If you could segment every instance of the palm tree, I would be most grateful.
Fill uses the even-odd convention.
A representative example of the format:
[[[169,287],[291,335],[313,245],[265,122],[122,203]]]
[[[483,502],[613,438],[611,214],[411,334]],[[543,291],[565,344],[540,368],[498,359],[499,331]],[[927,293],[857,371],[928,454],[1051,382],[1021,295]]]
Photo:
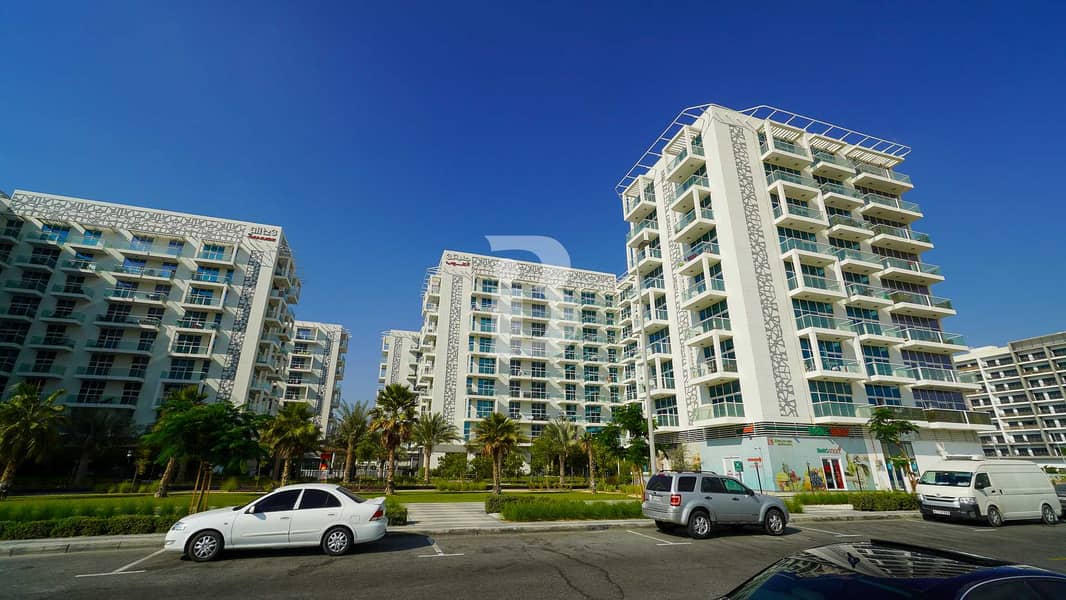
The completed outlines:
[[[430,480],[429,470],[431,457],[434,447],[461,439],[457,428],[437,412],[420,418],[413,428],[411,440],[423,450],[424,482],[428,484]]]
[[[494,413],[475,424],[473,447],[480,447],[482,453],[492,459],[493,475],[493,494],[501,494],[501,474],[503,461],[506,456],[517,448],[519,444],[526,441],[525,437],[520,433],[517,423],[505,415],[498,413]]]
[[[579,440],[579,445],[587,457],[589,468],[589,486],[594,494],[596,492],[594,450],[598,447],[598,440],[594,433],[585,430]]]
[[[578,443],[578,429],[572,422],[562,419],[556,419],[545,426],[542,432],[542,437],[546,437],[553,454],[558,458],[559,468],[559,483],[561,488],[565,483],[565,461],[567,456]]]
[[[416,412],[417,398],[406,385],[399,384],[390,384],[378,393],[375,406],[370,412],[371,421],[369,430],[380,433],[382,444],[387,451],[388,471],[386,486],[386,495],[392,495],[395,490],[395,474],[396,450],[411,437],[413,427],[417,421]]]
[[[262,435],[263,442],[282,458],[283,466],[280,485],[283,486],[287,484],[293,457],[302,455],[306,451],[312,448],[318,443],[321,433],[319,426],[312,421],[314,414],[305,402],[287,402],[270,421]]]
[[[166,459],[166,465],[154,496],[158,498],[167,497],[169,485],[174,476],[175,466],[179,458],[177,449],[181,447],[180,438],[185,433],[175,426],[180,416],[192,408],[202,404],[207,397],[197,386],[190,385],[171,392],[164,401],[158,418],[149,433],[142,438],[143,443],[161,448],[157,460]]]
[[[70,439],[71,445],[79,454],[73,482],[75,486],[83,485],[88,475],[89,466],[94,456],[110,448],[126,443],[135,437],[131,413],[126,411],[90,408],[72,408],[69,425],[66,432]]]
[[[339,406],[337,425],[334,434],[335,446],[344,446],[346,455],[342,483],[349,483],[351,478],[352,466],[356,457],[356,450],[358,446],[367,435],[368,429],[369,410],[367,404],[363,402],[357,402],[353,405],[343,404]]]
[[[890,457],[889,461],[897,468],[902,468],[906,473],[910,482],[912,491],[916,489],[916,478],[911,468],[911,459],[901,441],[903,435],[919,432],[919,427],[910,421],[895,418],[895,414],[891,409],[881,406],[873,409],[872,414],[867,423],[867,427],[873,437],[882,443],[883,448],[887,451],[890,446],[895,446],[903,453],[903,457]]]
[[[25,383],[19,383],[11,397],[0,405],[0,458],[4,463],[4,468],[0,478],[0,485],[6,488],[10,487],[20,461],[33,460],[40,462],[59,444],[59,428],[66,421],[65,406],[58,402],[65,390],[58,390],[43,398],[38,387]]]

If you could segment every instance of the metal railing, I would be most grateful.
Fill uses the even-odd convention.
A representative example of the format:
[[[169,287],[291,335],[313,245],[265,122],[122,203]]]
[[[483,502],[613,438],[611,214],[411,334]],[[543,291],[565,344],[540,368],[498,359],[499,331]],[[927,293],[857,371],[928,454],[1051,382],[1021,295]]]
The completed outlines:
[[[849,321],[831,316],[816,314],[805,314],[796,317],[796,323],[798,329],[814,328],[829,329],[844,331],[854,332],[856,327]]]

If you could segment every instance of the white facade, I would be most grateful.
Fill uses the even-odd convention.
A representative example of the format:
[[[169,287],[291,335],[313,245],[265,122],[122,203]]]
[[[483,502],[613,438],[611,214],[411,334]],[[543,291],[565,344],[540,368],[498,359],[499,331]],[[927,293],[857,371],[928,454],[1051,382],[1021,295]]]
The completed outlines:
[[[287,378],[283,398],[283,402],[307,402],[316,414],[316,421],[322,428],[324,434],[328,433],[333,411],[341,401],[340,383],[344,376],[346,354],[348,350],[350,333],[339,324],[323,323],[307,321],[296,321],[292,344],[288,350]]]
[[[809,488],[850,489],[875,481],[883,488],[890,479],[882,451],[863,428],[873,405],[887,405],[922,427],[922,433],[910,443],[920,468],[944,455],[980,453],[976,432],[991,428],[986,414],[967,411],[963,395],[976,386],[954,369],[951,356],[966,349],[959,335],[944,332],[940,320],[955,313],[950,301],[932,295],[943,275],[922,256],[933,247],[929,237],[910,228],[922,216],[921,207],[903,198],[913,187],[908,177],[895,170],[910,148],[765,106],[741,112],[707,104],[684,110],[618,186],[624,217],[632,226],[626,242],[629,276],[622,294],[623,325],[633,330],[625,342],[626,375],[631,397],[639,391],[638,383],[647,376],[663,443],[688,443],[705,468],[737,473],[749,484],[784,490]]]
[[[199,385],[212,401],[226,399],[260,412],[273,412],[280,402],[286,369],[285,350],[293,335],[293,308],[301,292],[294,259],[280,227],[200,216],[17,190],[9,198],[0,194],[2,227],[0,231],[0,264],[5,282],[0,291],[0,383],[4,389],[23,380],[40,385],[46,394],[62,388],[68,405],[132,411],[135,423],[152,423],[159,403],[171,389]]]
[[[525,435],[536,439],[545,424],[560,416],[594,432],[610,419],[611,406],[623,402],[619,368],[621,337],[616,305],[616,278],[614,274],[559,267],[445,250],[438,267],[431,271],[423,302],[423,315],[416,387],[429,411],[443,414],[468,438],[475,423],[494,411],[506,414],[519,421]],[[441,451],[463,449],[459,445]]]
[[[413,388],[415,384],[417,364],[419,353],[420,331],[389,330],[382,334],[381,349],[381,361],[379,365],[379,389],[392,384],[401,384]]]
[[[980,436],[986,456],[1024,457],[1040,463],[1062,467],[1066,461],[1066,347],[1066,331],[1042,336],[1014,341],[1003,347],[986,346],[956,357],[956,362],[960,370],[978,377],[982,388],[966,397],[973,410],[986,412],[991,416],[996,427],[994,431],[981,432]]]

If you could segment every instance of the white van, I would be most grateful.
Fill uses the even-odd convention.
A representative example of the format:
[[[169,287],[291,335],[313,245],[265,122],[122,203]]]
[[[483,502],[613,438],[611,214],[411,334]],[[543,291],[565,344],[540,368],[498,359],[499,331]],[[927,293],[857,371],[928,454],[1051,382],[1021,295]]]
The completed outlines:
[[[1041,519],[1048,524],[1056,523],[1059,503],[1055,490],[1049,478],[1035,463],[1019,460],[976,460],[945,460],[922,473],[917,489],[921,512],[924,519],[951,518],[985,519],[992,527],[998,527],[1006,520]]]

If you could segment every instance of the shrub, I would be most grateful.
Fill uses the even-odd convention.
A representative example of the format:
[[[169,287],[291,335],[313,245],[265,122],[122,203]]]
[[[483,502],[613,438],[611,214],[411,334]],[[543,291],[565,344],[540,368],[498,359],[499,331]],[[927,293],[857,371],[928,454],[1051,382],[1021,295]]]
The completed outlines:
[[[638,518],[642,516],[640,503],[635,501],[617,501],[587,502],[579,500],[563,500],[548,498],[530,497],[515,501],[504,501],[500,507],[500,512],[505,519],[513,521],[583,520],[588,519],[621,519]]]
[[[803,502],[799,498],[793,497],[791,498],[783,498],[783,500],[789,513],[794,514],[798,514],[803,512]]]
[[[895,491],[893,492],[859,492],[851,494],[851,503],[856,510],[869,511],[904,510],[917,510],[918,502],[914,494],[903,492]]]
[[[489,488],[490,484],[482,482],[468,481],[464,481],[436,480],[434,483],[435,487],[438,491],[456,492],[475,491],[483,491]]]
[[[793,498],[801,504],[810,505],[824,505],[847,504],[851,504],[851,498],[853,494],[848,492],[808,492],[804,493],[796,494]]]
[[[227,492],[233,492],[237,491],[240,487],[240,480],[236,477],[229,477],[222,482],[220,489]]]
[[[37,521],[30,521],[9,523],[5,529],[4,534],[6,539],[37,539],[50,537],[55,523],[54,521],[46,520],[39,520]]]
[[[502,494],[498,495],[490,495],[485,501],[485,513],[498,513],[502,512],[502,508],[505,504],[519,502],[530,499],[528,497],[512,496]]]
[[[406,525],[408,517],[408,510],[406,506],[393,497],[386,497],[384,503],[386,510],[386,516],[388,520],[388,525]]]

